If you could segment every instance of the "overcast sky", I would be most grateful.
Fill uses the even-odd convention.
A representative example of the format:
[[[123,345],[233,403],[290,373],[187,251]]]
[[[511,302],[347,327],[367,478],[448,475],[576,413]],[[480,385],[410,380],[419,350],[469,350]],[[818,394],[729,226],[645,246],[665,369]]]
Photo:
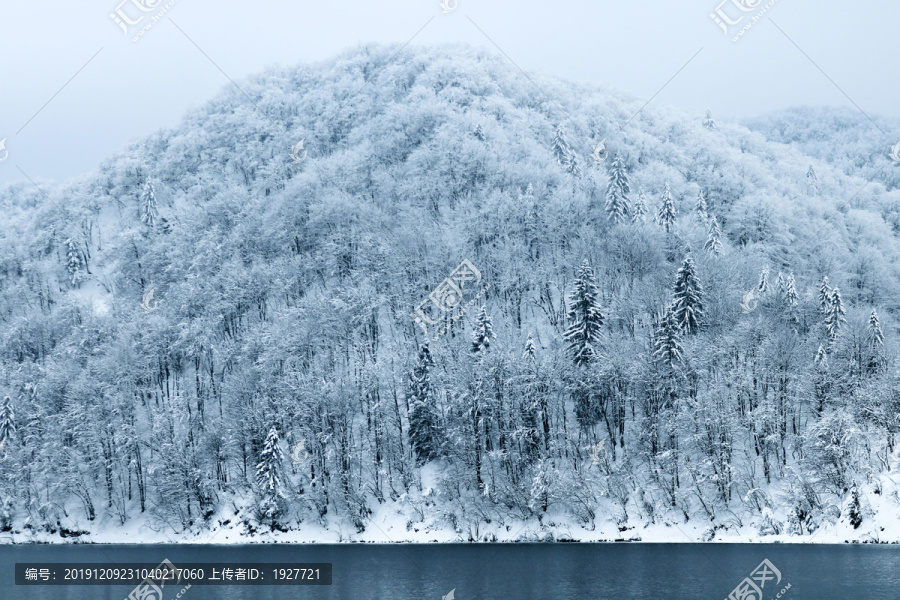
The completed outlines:
[[[0,182],[30,178],[62,180],[95,169],[103,158],[162,127],[176,126],[187,109],[202,105],[225,86],[270,66],[320,61],[365,42],[408,43],[416,47],[459,41],[503,52],[521,69],[553,74],[576,81],[606,83],[650,100],[700,114],[709,107],[718,120],[739,119],[797,105],[851,106],[872,114],[899,115],[896,29],[900,19],[900,2],[885,0],[779,0],[735,43],[730,38],[770,0],[704,0],[550,1],[524,0],[444,0],[456,9],[444,15],[439,0],[295,1],[180,0],[135,43],[131,39],[167,2],[144,14],[131,2],[154,5],[160,0],[63,0],[1,0],[0,9],[0,141],[5,137],[8,156],[1,149]],[[709,15],[718,7],[729,20],[746,15],[727,37]],[[118,8],[130,19],[148,15],[126,35],[110,16]],[[756,8],[742,13],[739,3]]]

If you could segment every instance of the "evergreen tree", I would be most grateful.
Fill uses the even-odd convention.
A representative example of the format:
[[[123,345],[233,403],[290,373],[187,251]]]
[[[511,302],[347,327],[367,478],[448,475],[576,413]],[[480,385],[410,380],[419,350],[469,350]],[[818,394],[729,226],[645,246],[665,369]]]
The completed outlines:
[[[420,349],[417,363],[409,380],[409,395],[410,403],[409,426],[409,439],[411,448],[415,455],[417,464],[421,465],[438,457],[440,448],[437,411],[435,407],[430,378],[430,371],[434,363],[427,341]]]
[[[703,121],[703,126],[708,129],[712,130],[716,129],[716,124],[713,119],[711,110],[707,110],[705,119]]]
[[[825,323],[829,338],[831,344],[836,338],[842,326],[846,321],[845,317],[846,313],[841,297],[839,288],[835,287],[831,291],[830,297],[831,301],[825,316]]]
[[[7,441],[11,438],[12,434],[16,431],[15,416],[10,396],[5,396],[2,407],[0,407],[0,448],[4,447]]]
[[[676,364],[681,362],[683,355],[683,349],[681,343],[681,329],[675,315],[674,306],[669,306],[664,313],[657,318],[654,329],[653,344],[653,358],[668,372],[673,371]]]
[[[573,152],[567,138],[564,127],[560,124],[557,128],[553,139],[551,143],[551,150],[559,165],[566,169],[570,161],[570,156]]]
[[[259,522],[268,522],[274,528],[278,520],[286,511],[286,497],[283,490],[284,480],[283,462],[284,458],[277,430],[273,425],[269,430],[264,442],[264,446],[256,470],[256,478],[260,496],[260,503],[258,509]]]
[[[606,203],[605,208],[609,219],[617,224],[626,220],[630,212],[628,196],[630,192],[630,187],[626,167],[622,158],[618,153],[611,165],[606,196]]]
[[[638,197],[633,207],[632,214],[632,222],[636,223],[645,221],[648,210],[645,193],[642,188],[639,188]]]
[[[701,189],[698,196],[696,209],[698,218],[701,223],[705,223],[709,218],[708,207],[706,197],[704,191]]]
[[[810,195],[815,195],[818,191],[818,181],[817,174],[812,164],[810,164],[807,174],[807,183],[808,191]]]
[[[851,500],[848,509],[848,519],[853,528],[855,529],[859,528],[863,521],[858,489],[855,484],[854,484],[851,490]]]
[[[880,325],[880,321],[876,309],[873,309],[868,322],[868,329],[869,337],[873,347],[884,347],[884,335]]]
[[[718,223],[716,217],[712,217],[708,230],[708,236],[704,248],[708,252],[716,256],[720,255],[723,248],[721,240],[721,235]]]
[[[662,202],[657,217],[658,221],[667,233],[673,233],[675,229],[677,216],[674,201],[671,194],[668,182],[666,182],[664,191],[662,197]]]
[[[159,222],[159,216],[154,187],[151,178],[148,177],[141,198],[141,222],[151,229],[155,228]]]
[[[785,294],[784,298],[786,303],[789,307],[796,307],[799,303],[799,296],[796,287],[795,278],[792,272],[788,277],[785,284]]]
[[[71,285],[76,286],[83,278],[83,269],[84,265],[80,251],[73,240],[70,238],[65,241],[67,249],[67,272],[69,276]]]
[[[473,336],[472,353],[478,353],[484,351],[490,346],[491,339],[494,337],[491,320],[487,313],[485,304],[483,305],[476,319],[476,323],[472,338]]]
[[[272,426],[268,432],[256,471],[257,483],[265,498],[284,498],[283,485],[284,478],[283,473],[284,454],[280,446],[280,439],[276,427]]]
[[[678,271],[674,288],[673,314],[678,327],[688,333],[696,332],[699,328],[703,314],[703,290],[696,273],[696,268],[692,257],[687,255]]]
[[[769,269],[764,267],[760,274],[759,282],[757,288],[760,295],[763,295],[767,293],[769,289]]]
[[[876,310],[873,309],[868,322],[867,333],[870,346],[868,350],[869,354],[867,362],[866,369],[869,374],[873,374],[879,371],[884,363],[884,336]]]
[[[481,123],[476,125],[473,134],[478,140],[482,142],[486,141],[486,135],[483,127]]]
[[[820,311],[826,315],[832,302],[831,293],[831,289],[829,285],[829,281],[827,276],[825,276],[819,288],[818,299]]]
[[[529,334],[526,342],[523,355],[523,359],[532,362],[536,361],[536,347],[531,334]]]
[[[774,289],[777,301],[782,303],[785,299],[786,293],[786,281],[782,272],[779,271],[774,284]]]
[[[568,320],[569,326],[563,335],[576,365],[581,366],[587,364],[596,356],[596,346],[600,340],[600,334],[604,319],[599,302],[599,290],[594,278],[594,272],[585,260],[574,281],[574,289],[569,298]]]

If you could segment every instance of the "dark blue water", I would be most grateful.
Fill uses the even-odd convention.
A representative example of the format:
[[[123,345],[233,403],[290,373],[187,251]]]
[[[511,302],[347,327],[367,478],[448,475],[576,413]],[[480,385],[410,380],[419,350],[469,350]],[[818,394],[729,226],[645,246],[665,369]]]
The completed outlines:
[[[273,599],[440,600],[454,588],[455,600],[597,599],[722,600],[766,558],[781,572],[781,582],[766,581],[761,599],[750,595],[746,600],[771,600],[790,583],[783,600],[900,600],[900,546],[843,545],[633,544],[502,544],[390,545],[358,544],[350,545],[269,545],[209,546],[149,545],[135,546],[0,546],[0,597],[4,600],[44,599],[63,600],[124,600],[134,586],[76,586],[30,587],[14,585],[14,562],[37,562],[158,563],[167,557],[172,563],[205,562],[326,562],[334,564],[332,586],[272,587],[191,586],[180,600],[235,599]],[[165,600],[173,600],[179,588],[166,588]]]

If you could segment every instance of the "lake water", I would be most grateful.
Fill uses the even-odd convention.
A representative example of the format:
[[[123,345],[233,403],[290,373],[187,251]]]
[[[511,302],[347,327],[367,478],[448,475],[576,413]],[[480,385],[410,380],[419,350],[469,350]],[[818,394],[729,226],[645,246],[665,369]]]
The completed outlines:
[[[14,564],[28,562],[155,563],[167,558],[173,563],[232,562],[322,562],[334,565],[332,586],[192,586],[180,600],[268,599],[439,600],[454,589],[455,600],[584,600],[588,599],[723,600],[766,559],[781,573],[781,581],[765,578],[762,599],[750,595],[747,600],[772,600],[789,584],[782,600],[900,600],[900,546],[764,544],[608,544],[280,545],[203,546],[132,545],[0,546],[0,597],[4,600],[46,599],[61,600],[124,600],[134,586],[14,586]],[[167,586],[165,600],[172,600],[180,589]]]

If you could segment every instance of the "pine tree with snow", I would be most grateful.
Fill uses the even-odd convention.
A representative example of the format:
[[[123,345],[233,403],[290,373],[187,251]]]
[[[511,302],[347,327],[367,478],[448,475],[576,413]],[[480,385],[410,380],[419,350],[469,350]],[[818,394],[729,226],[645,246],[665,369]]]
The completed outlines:
[[[703,190],[701,189],[698,194],[696,211],[698,218],[701,223],[705,223],[709,219],[708,206],[706,196]]]
[[[766,294],[769,290],[769,269],[764,267],[760,274],[759,282],[757,288],[760,295]]]
[[[868,322],[868,330],[869,338],[873,346],[878,347],[884,347],[884,336],[876,309],[873,309]]]
[[[409,442],[416,459],[416,463],[421,465],[438,457],[440,448],[437,411],[435,407],[430,378],[430,371],[434,363],[427,341],[420,349],[417,363],[409,379],[409,399],[410,403],[409,426]]]
[[[536,359],[536,348],[535,343],[531,334],[529,334],[525,344],[523,355],[523,359],[524,359],[533,363]]]
[[[819,308],[823,315],[827,313],[832,302],[831,293],[831,289],[829,285],[829,281],[827,276],[825,276],[819,288],[818,297]]]
[[[551,143],[551,150],[559,165],[566,169],[570,161],[570,156],[573,152],[568,140],[564,127],[561,123],[557,128],[553,139]]]
[[[831,290],[831,302],[825,316],[825,323],[829,338],[830,344],[836,339],[839,332],[846,320],[845,316],[846,312],[841,297],[839,288],[836,287]]]
[[[723,249],[723,246],[721,240],[721,234],[716,217],[711,217],[710,224],[708,230],[708,236],[704,248],[707,252],[716,256],[720,255]]]
[[[869,342],[868,357],[866,369],[870,375],[879,371],[884,363],[884,337],[877,311],[873,309],[869,318],[867,328],[867,335]]]
[[[586,259],[575,279],[574,288],[569,298],[568,320],[569,326],[564,335],[564,339],[576,365],[581,366],[590,362],[596,357],[596,347],[600,340],[601,330],[604,320],[599,301],[599,289],[595,281],[593,272]]]
[[[265,498],[284,498],[283,486],[284,478],[284,453],[280,446],[280,438],[276,427],[272,426],[268,431],[256,470],[257,483]]]
[[[3,401],[3,405],[0,408],[0,447],[4,447],[9,439],[10,440],[13,434],[16,430],[15,416],[10,396],[6,396]]]
[[[66,267],[69,277],[71,285],[77,286],[83,278],[83,272],[84,264],[82,258],[81,253],[76,244],[70,237],[65,242],[67,250],[66,252],[67,260]]]
[[[694,333],[699,329],[703,314],[703,289],[696,272],[696,268],[692,257],[688,254],[679,269],[676,278],[674,289],[673,315],[679,328],[688,333]]]
[[[474,137],[482,142],[486,141],[486,135],[483,127],[481,123],[476,125],[476,126],[473,132]]]
[[[848,508],[848,518],[849,522],[855,530],[859,528],[863,521],[858,489],[857,489],[855,482],[851,489],[851,499]]]
[[[712,116],[711,110],[707,110],[705,119],[703,121],[703,126],[708,129],[712,130],[716,129],[716,124]]]
[[[818,191],[818,181],[817,174],[812,164],[810,164],[807,174],[807,183],[808,191],[810,195],[815,195]]]
[[[141,220],[148,228],[153,229],[159,224],[159,216],[154,187],[152,183],[152,179],[148,177],[141,198],[140,207],[141,205]]]
[[[796,284],[794,275],[792,272],[788,277],[785,284],[785,291],[784,298],[788,307],[796,307],[799,303],[799,295],[796,288]]]
[[[668,182],[666,182],[661,204],[657,217],[659,223],[667,233],[673,233],[675,229],[677,216],[674,201],[671,194]]]
[[[669,306],[664,313],[657,318],[654,329],[653,344],[653,358],[669,372],[673,371],[676,364],[682,362],[683,352],[681,341],[681,329],[675,315],[674,306]]]
[[[776,299],[780,302],[784,301],[786,293],[786,281],[782,272],[779,271],[774,284],[774,290],[776,297]]]
[[[494,336],[491,320],[487,313],[486,306],[483,305],[476,319],[475,328],[472,335],[473,339],[473,343],[471,349],[473,353],[479,353],[489,348],[491,340]]]
[[[634,204],[632,211],[632,222],[636,223],[645,221],[648,210],[645,193],[642,188],[639,188],[638,196]]]
[[[611,165],[608,182],[605,207],[608,217],[612,222],[617,224],[625,221],[628,217],[631,211],[628,195],[630,192],[630,186],[626,167],[623,159],[618,154]]]

